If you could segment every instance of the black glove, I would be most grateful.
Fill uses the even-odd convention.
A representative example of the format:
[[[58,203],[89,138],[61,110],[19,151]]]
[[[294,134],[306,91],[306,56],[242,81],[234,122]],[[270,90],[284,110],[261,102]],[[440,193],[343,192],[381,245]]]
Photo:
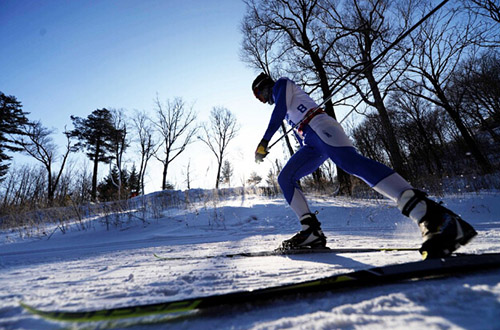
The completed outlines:
[[[259,144],[255,152],[255,159],[256,163],[258,163],[262,162],[269,152],[267,151],[268,141],[264,139],[262,139]]]

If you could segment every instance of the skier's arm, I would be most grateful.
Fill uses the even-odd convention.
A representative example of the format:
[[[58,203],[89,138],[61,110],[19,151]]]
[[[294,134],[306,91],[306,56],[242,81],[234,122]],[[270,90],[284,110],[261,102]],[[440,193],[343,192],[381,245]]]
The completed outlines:
[[[273,94],[275,102],[275,106],[269,123],[266,131],[264,135],[263,140],[270,141],[275,132],[278,130],[287,113],[286,100],[286,95],[287,79],[279,79],[275,84],[273,88]]]

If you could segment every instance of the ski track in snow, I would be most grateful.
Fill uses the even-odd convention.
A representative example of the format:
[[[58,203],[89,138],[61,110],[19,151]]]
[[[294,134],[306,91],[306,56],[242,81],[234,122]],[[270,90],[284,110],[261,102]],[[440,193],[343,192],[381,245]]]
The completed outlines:
[[[174,209],[166,210],[161,219],[149,219],[147,226],[138,221],[127,222],[123,227],[109,229],[99,223],[84,231],[73,229],[64,234],[58,231],[49,239],[19,239],[9,232],[0,232],[0,329],[38,329],[127,327],[134,329],[201,329],[483,329],[500,329],[500,270],[425,281],[399,283],[340,292],[330,292],[274,301],[257,305],[230,306],[189,317],[166,321],[159,317],[142,320],[142,324],[127,320],[85,324],[48,321],[28,313],[19,306],[20,300],[44,310],[86,310],[152,303],[253,289],[303,281],[376,266],[420,260],[418,252],[388,252],[345,254],[315,254],[263,257],[199,258],[229,253],[271,250],[299,229],[298,221],[283,200],[246,195],[207,205],[192,206],[187,210]],[[388,201],[316,197],[311,199],[311,210],[317,210],[330,247],[419,247],[421,241],[418,227],[404,216]],[[500,197],[499,193],[483,192],[479,194],[448,195],[443,199],[448,207],[474,225],[479,234],[469,245],[458,250],[466,253],[500,252]],[[170,257],[188,257],[182,260],[157,260],[153,253]]]

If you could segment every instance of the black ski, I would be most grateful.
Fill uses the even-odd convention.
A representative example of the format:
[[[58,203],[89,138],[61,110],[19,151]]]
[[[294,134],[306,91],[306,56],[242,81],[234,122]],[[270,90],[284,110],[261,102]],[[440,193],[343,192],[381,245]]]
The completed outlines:
[[[61,321],[87,322],[92,321],[104,321],[161,314],[174,316],[185,313],[228,305],[234,305],[240,303],[250,303],[275,299],[279,299],[303,293],[322,292],[364,286],[371,286],[401,281],[433,278],[456,275],[461,273],[496,268],[500,268],[500,253],[489,253],[491,254],[468,255],[462,255],[439,259],[433,259],[379,267],[345,273],[308,281],[248,291],[243,291],[157,303],[124,307],[87,311],[43,311],[22,303],[20,304],[31,312],[45,318]]]
[[[418,251],[419,248],[394,247],[392,248],[308,248],[285,250],[278,249],[269,251],[245,252],[230,253],[217,255],[197,256],[198,257],[186,256],[172,257],[164,256],[154,253],[154,255],[157,259],[164,260],[174,260],[197,259],[226,258],[249,257],[279,256],[303,254],[328,253],[338,254],[345,253],[364,253],[379,252],[402,251]]]

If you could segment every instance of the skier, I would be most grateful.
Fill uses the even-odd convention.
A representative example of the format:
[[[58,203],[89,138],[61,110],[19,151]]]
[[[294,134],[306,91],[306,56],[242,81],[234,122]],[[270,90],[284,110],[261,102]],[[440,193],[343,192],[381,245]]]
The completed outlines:
[[[296,132],[302,147],[292,156],[279,174],[278,181],[286,200],[300,221],[301,230],[292,237],[282,242],[279,248],[284,250],[302,248],[326,248],[326,239],[316,215],[310,211],[308,204],[298,184],[299,179],[312,173],[328,158],[345,171],[362,179],[375,190],[396,203],[400,211],[418,224],[423,236],[423,244],[419,250],[424,259],[448,256],[461,245],[465,245],[477,234],[473,227],[447,208],[427,198],[425,193],[414,188],[394,170],[380,163],[362,156],[358,153],[338,122],[318,107],[311,97],[291,80],[284,77],[274,81],[268,74],[262,73],[253,81],[252,90],[257,99],[274,107],[267,129],[255,152],[255,162],[262,162],[268,153],[267,147],[270,140],[285,118],[293,128],[298,124]]]

